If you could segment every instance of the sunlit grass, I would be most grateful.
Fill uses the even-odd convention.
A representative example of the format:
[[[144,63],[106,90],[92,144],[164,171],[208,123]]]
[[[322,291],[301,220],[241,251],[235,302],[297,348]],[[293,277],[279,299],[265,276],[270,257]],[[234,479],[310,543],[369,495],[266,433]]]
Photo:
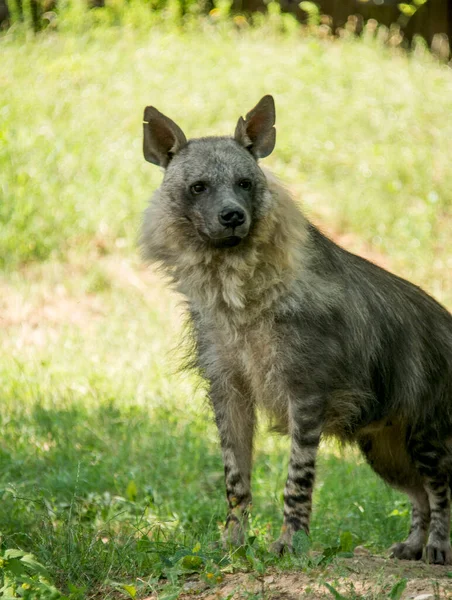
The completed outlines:
[[[309,212],[334,228],[357,233],[376,249],[390,255],[393,268],[433,291],[443,302],[452,302],[449,272],[452,267],[452,251],[450,241],[452,184],[449,156],[451,134],[452,84],[450,70],[427,57],[412,59],[391,52],[366,41],[323,42],[319,39],[252,30],[245,34],[200,26],[195,33],[153,29],[147,34],[126,28],[97,29],[88,34],[45,35],[33,41],[15,42],[6,37],[0,41],[2,57],[0,88],[2,124],[0,128],[0,187],[3,200],[0,207],[0,238],[0,261],[9,268],[24,260],[44,259],[53,254],[64,258],[70,249],[83,250],[93,239],[109,252],[117,245],[133,249],[143,205],[162,176],[141,157],[141,121],[144,106],[151,103],[177,121],[189,136],[232,133],[238,116],[251,108],[264,93],[272,93],[276,99],[278,136],[275,153],[264,162],[292,187]]]
[[[452,307],[451,174],[448,165],[451,134],[452,82],[451,72],[426,56],[410,59],[367,41],[323,41],[294,32],[281,35],[270,24],[244,32],[203,24],[183,32],[161,26],[146,33],[128,28],[99,28],[89,33],[46,34],[31,40],[0,37],[0,262],[4,269],[0,282],[1,397],[0,426],[0,541],[2,548],[17,547],[34,552],[63,588],[69,582],[110,598],[115,581],[142,581],[142,594],[150,593],[162,575],[177,589],[179,574],[187,572],[181,558],[199,544],[203,573],[218,572],[227,564],[308,567],[298,559],[269,557],[265,549],[279,528],[289,443],[261,430],[257,443],[251,530],[256,558],[233,557],[219,548],[219,527],[225,512],[222,467],[215,427],[195,375],[177,375],[178,352],[171,352],[182,340],[181,308],[157,277],[140,266],[136,242],[141,214],[162,175],[141,158],[141,111],[150,102],[177,121],[189,136],[232,133],[237,119],[268,92],[276,97],[278,134],[276,151],[265,162],[299,197],[309,214],[329,230],[349,234],[348,245],[382,252],[393,269],[424,287]],[[403,537],[408,525],[407,501],[376,478],[354,451],[325,446],[320,456],[312,529],[313,548],[340,548],[341,536],[380,552]]]

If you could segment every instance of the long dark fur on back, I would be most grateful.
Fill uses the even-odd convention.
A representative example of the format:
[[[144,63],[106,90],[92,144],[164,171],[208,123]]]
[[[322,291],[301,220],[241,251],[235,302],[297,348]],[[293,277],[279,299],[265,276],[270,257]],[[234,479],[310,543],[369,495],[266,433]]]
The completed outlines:
[[[229,510],[225,535],[226,542],[241,543],[250,495],[250,481],[255,410],[259,405],[269,412],[291,436],[292,443],[287,481],[284,493],[284,521],[280,538],[272,547],[277,552],[291,548],[293,533],[300,529],[308,531],[317,450],[321,436],[332,435],[344,441],[357,443],[376,472],[392,485],[406,492],[413,503],[412,526],[407,540],[392,547],[397,558],[417,559],[424,555],[429,562],[450,563],[452,558],[449,536],[452,451],[452,317],[440,304],[414,285],[337,246],[303,216],[284,187],[257,166],[257,159],[270,152],[274,144],[272,101],[267,96],[237,126],[235,138],[209,138],[187,141],[179,128],[160,120],[158,111],[148,111],[145,128],[149,144],[146,159],[166,167],[165,178],[145,214],[142,241],[145,258],[160,265],[179,291],[187,297],[196,339],[196,363],[207,382],[222,445]],[[217,213],[229,221],[219,227]]]

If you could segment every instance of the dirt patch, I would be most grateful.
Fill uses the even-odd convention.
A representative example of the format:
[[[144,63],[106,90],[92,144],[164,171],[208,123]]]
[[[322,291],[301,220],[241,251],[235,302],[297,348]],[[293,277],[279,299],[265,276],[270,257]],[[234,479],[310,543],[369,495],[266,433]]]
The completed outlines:
[[[32,329],[37,328],[45,323],[53,325],[64,324],[76,324],[80,325],[90,319],[92,315],[103,315],[101,303],[94,297],[85,296],[78,298],[70,297],[63,286],[56,286],[52,289],[42,290],[40,294],[25,296],[10,286],[2,286],[2,298],[0,302],[0,324],[4,328],[27,324]]]
[[[81,328],[103,314],[102,304],[99,298],[93,298],[85,295],[78,297],[71,296],[62,285],[44,285],[38,290],[29,289],[28,293],[3,281],[0,285],[0,329],[8,340],[20,349],[27,345],[43,347],[51,339],[56,339],[62,327],[73,326]]]
[[[128,294],[140,298],[143,304],[164,315],[171,307],[171,318],[177,320],[180,315],[176,299],[169,292],[162,277],[155,271],[140,264],[138,259],[115,255],[94,256],[73,259],[66,263],[48,263],[29,265],[9,276],[0,277],[0,332],[6,343],[12,343],[20,349],[25,346],[44,346],[51,340],[56,340],[68,327],[85,331],[95,326],[104,318],[109,318],[118,296],[124,297]]]
[[[337,598],[343,598],[349,600],[380,600],[394,598],[401,600],[441,600],[452,599],[452,590],[451,567],[429,565],[419,562],[399,561],[379,556],[356,556],[352,558],[338,558],[326,567],[287,572],[269,570],[262,576],[255,573],[244,573],[226,574],[221,582],[213,587],[199,578],[193,578],[186,581],[183,592],[178,598],[185,600],[196,597],[205,600],[242,600],[315,600]],[[157,600],[158,595],[147,597],[147,600]]]

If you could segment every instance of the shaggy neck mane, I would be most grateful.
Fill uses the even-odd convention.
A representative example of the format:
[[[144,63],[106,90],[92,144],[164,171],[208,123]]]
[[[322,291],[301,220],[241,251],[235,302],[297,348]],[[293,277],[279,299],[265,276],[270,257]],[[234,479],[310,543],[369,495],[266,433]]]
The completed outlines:
[[[156,238],[145,231],[143,240],[149,259],[158,261],[165,273],[169,275],[176,289],[187,297],[193,308],[204,313],[215,313],[215,318],[223,317],[228,321],[234,321],[238,324],[242,321],[249,323],[253,318],[257,319],[270,312],[275,302],[290,292],[302,266],[303,248],[307,233],[307,221],[298,209],[290,195],[278,181],[266,172],[271,208],[258,222],[245,246],[229,250],[208,249],[200,243],[191,243],[185,248],[175,247],[176,236],[171,234],[171,227],[166,227],[166,234],[157,236],[162,243],[165,238],[165,248],[156,248]]]

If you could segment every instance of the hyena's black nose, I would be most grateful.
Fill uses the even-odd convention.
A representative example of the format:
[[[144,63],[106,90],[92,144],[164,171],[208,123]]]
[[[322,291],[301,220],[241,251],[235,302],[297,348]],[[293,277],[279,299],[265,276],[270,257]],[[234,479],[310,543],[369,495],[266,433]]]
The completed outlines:
[[[246,218],[245,212],[239,207],[226,207],[219,213],[218,218],[220,223],[224,226],[233,228],[243,224],[245,222]]]

